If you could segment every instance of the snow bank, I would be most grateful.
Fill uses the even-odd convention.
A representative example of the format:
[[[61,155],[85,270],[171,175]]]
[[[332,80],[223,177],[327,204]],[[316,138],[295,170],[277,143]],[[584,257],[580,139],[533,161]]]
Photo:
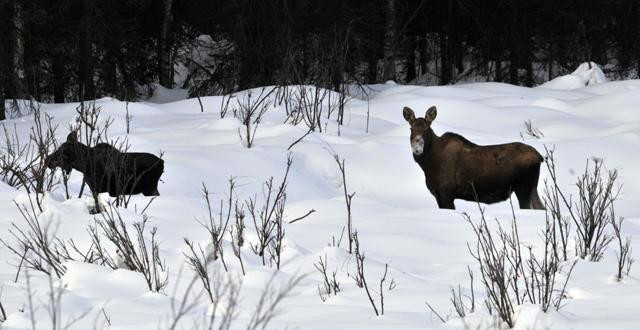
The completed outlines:
[[[568,75],[558,77],[539,86],[541,88],[560,90],[570,90],[604,83],[608,81],[603,72],[597,64],[593,62],[586,62],[588,63],[583,63],[572,73]]]

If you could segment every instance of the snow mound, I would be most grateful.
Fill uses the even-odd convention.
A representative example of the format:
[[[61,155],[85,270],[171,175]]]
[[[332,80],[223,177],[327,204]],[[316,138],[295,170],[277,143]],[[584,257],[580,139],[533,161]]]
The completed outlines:
[[[604,83],[608,81],[603,72],[597,64],[593,62],[584,62],[574,72],[568,75],[561,76],[554,79],[539,86],[541,88],[560,90],[571,90]]]

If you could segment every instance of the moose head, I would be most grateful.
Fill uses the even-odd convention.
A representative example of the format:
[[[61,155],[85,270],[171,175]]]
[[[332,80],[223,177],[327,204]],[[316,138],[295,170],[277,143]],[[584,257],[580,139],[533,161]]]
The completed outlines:
[[[431,142],[432,132],[431,128],[431,124],[435,119],[437,115],[437,110],[435,106],[431,106],[426,112],[424,118],[416,118],[413,110],[408,107],[403,107],[403,115],[405,119],[410,125],[411,132],[410,137],[411,148],[414,156],[421,156],[426,148],[428,148]]]
[[[45,158],[45,165],[50,169],[54,169],[58,167],[62,168],[66,173],[70,173],[73,168],[78,166],[80,161],[81,153],[85,148],[85,147],[82,143],[78,142],[77,133],[73,130],[67,137],[66,142],[59,146],[59,148]]]

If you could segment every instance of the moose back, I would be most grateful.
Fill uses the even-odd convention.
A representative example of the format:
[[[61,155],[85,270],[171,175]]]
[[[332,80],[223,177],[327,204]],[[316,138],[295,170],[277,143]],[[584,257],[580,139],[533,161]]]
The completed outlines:
[[[141,193],[146,196],[152,196],[159,195],[157,187],[160,178],[164,170],[164,161],[155,155],[148,153],[121,152],[107,143],[100,143],[93,147],[89,147],[79,142],[76,133],[72,132],[67,137],[67,141],[45,159],[45,164],[49,169],[62,168],[67,174],[73,169],[83,173],[85,181],[94,194],[108,192],[111,197]]]

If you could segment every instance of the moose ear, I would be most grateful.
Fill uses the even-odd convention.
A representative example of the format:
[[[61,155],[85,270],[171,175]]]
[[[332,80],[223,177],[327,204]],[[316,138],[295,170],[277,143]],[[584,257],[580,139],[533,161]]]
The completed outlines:
[[[435,119],[437,115],[437,111],[436,106],[432,106],[426,111],[425,115],[425,119],[429,122],[433,122]]]
[[[403,109],[403,115],[406,121],[411,124],[412,123],[415,121],[415,115],[413,110],[408,107],[405,106]]]
[[[77,132],[76,131],[72,131],[68,134],[66,142],[73,143],[78,142]]]

